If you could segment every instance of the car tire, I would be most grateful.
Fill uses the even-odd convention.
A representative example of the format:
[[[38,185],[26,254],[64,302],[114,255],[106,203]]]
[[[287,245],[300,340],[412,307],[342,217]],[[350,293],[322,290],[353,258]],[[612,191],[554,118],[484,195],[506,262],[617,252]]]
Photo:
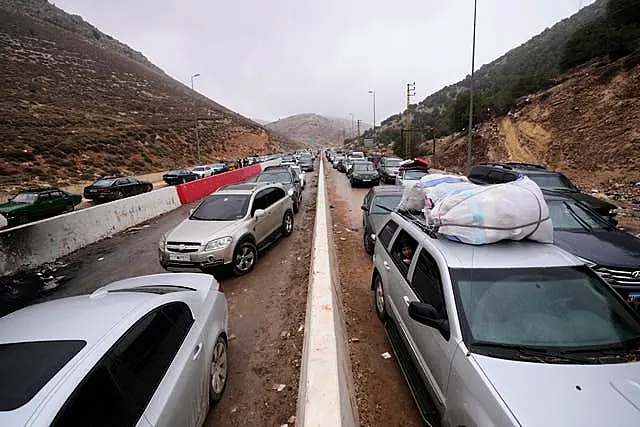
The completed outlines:
[[[255,245],[247,240],[238,244],[234,251],[232,263],[234,275],[235,274],[239,276],[247,274],[253,270],[255,266],[257,258],[257,250]]]
[[[384,322],[388,319],[388,315],[384,298],[384,291],[383,287],[382,280],[379,274],[376,274],[374,281],[374,307],[377,315],[380,320]]]
[[[30,220],[28,216],[23,214],[24,215],[19,215],[16,219],[16,225],[22,225],[30,222]]]
[[[287,237],[291,235],[293,231],[294,222],[294,218],[292,212],[288,210],[287,210],[283,218],[282,229],[282,233],[284,237]]]
[[[226,340],[221,336],[219,336],[214,345],[210,367],[209,384],[209,396],[211,404],[214,405],[221,400],[224,391],[226,387],[228,375],[228,349]]]
[[[185,184],[186,182],[186,178],[182,178],[180,184]]]
[[[122,192],[120,191],[119,191],[115,193],[115,199],[118,200],[123,198],[124,197]]]
[[[64,208],[63,214],[64,213],[69,213],[74,211],[75,207],[73,204],[71,204]]]
[[[369,255],[373,255],[374,251],[374,244],[369,236],[369,234],[366,229],[363,235],[363,245],[365,250]]]
[[[293,209],[294,213],[298,213],[299,211],[299,203],[296,199],[296,201],[294,201],[293,205]]]

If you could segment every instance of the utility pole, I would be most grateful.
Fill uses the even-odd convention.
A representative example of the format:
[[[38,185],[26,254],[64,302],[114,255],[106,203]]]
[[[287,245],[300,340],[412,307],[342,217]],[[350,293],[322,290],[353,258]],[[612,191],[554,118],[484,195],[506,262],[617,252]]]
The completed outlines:
[[[199,166],[201,161],[200,154],[200,148],[198,132],[198,125],[197,108],[195,98],[194,99],[194,107],[195,129],[196,142],[197,152],[197,162]],[[198,73],[191,75],[191,88],[193,92],[194,90],[194,78],[198,77],[201,75]]]
[[[351,120],[351,126],[350,137],[353,138],[354,134],[355,127],[354,124],[354,117],[353,113],[349,113]]]
[[[360,135],[360,126],[362,121],[359,118],[357,121],[357,146],[359,147],[361,146]]]
[[[412,158],[412,143],[411,138],[412,134],[411,130],[412,122],[412,114],[410,108],[410,101],[412,96],[415,96],[415,82],[411,83],[407,83],[406,98],[407,107],[406,122],[405,126],[406,130],[405,156],[406,160]]]
[[[374,148],[376,145],[376,103],[375,90],[370,90],[367,92],[373,95],[373,142]]]
[[[474,95],[474,78],[475,56],[476,28],[477,4],[477,0],[474,0],[474,16],[473,31],[472,54],[470,85],[470,98],[469,113],[468,136],[467,159],[467,175],[470,173],[472,157],[472,137],[473,117]]]

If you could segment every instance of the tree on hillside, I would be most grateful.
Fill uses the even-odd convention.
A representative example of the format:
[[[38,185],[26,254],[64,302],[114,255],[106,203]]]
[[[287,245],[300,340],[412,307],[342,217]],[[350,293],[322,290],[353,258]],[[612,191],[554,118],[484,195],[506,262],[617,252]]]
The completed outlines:
[[[450,127],[455,131],[459,131],[466,128],[468,125],[469,115],[470,91],[464,91],[458,95],[449,113]],[[488,117],[488,107],[484,95],[477,91],[474,95],[474,108],[473,121],[474,125],[484,120]]]

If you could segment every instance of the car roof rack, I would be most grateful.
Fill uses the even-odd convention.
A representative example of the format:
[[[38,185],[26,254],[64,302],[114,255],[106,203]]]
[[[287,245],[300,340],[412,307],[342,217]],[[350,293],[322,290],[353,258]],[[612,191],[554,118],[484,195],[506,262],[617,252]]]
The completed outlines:
[[[419,228],[432,239],[439,239],[438,228],[435,226],[430,226],[426,224],[426,220],[423,213],[419,211],[399,210],[395,210],[399,215]]]

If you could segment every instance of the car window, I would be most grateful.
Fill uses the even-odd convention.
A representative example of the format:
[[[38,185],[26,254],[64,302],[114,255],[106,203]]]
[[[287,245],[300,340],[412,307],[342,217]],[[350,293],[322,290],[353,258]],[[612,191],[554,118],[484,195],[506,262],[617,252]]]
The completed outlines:
[[[422,249],[418,258],[412,279],[411,285],[417,295],[422,302],[432,305],[441,315],[445,315],[445,307],[442,289],[441,275],[437,263],[425,249]]]
[[[375,214],[387,214],[391,211],[395,210],[401,201],[402,195],[398,194],[399,195],[385,195],[377,196],[374,200],[370,213]]]
[[[128,180],[126,179],[119,179],[114,183],[117,185],[126,185],[128,184]]]
[[[46,202],[51,200],[51,194],[49,193],[43,193],[45,194],[40,194],[38,197],[38,201],[41,202]]]
[[[418,180],[424,176],[428,174],[428,172],[423,170],[406,170],[404,173],[404,179],[409,180]]]
[[[71,395],[53,421],[52,426],[88,425],[97,426],[133,426],[139,420],[182,344],[193,321],[189,308],[183,302],[174,302],[154,310],[146,315],[130,328],[99,361]]]
[[[270,193],[269,194],[269,198],[271,199],[271,203],[269,204],[273,204],[283,199],[287,196],[286,192],[281,188],[272,188]]]
[[[62,192],[58,191],[54,191],[50,193],[53,199],[61,198],[65,195]]]
[[[405,230],[401,230],[394,242],[391,251],[391,255],[392,259],[402,274],[406,277],[408,272],[409,267],[414,257],[418,245],[416,240],[408,234]]]
[[[268,195],[270,189],[264,189],[257,193],[254,199],[253,204],[251,210],[251,214],[252,218],[257,209],[265,210],[269,206]]]
[[[391,220],[386,223],[386,224],[381,230],[378,235],[378,239],[385,248],[388,248],[390,242],[392,238],[398,227],[398,224]]]
[[[38,200],[38,195],[35,193],[21,193],[17,195],[12,199],[12,202],[17,203],[33,204],[34,203]]]
[[[287,184],[292,183],[292,174],[288,172],[272,172],[270,173],[263,173],[259,175],[256,182],[271,182]]]
[[[81,340],[61,340],[57,341],[44,341],[22,342],[0,344],[0,378],[2,378],[2,387],[0,387],[0,411],[12,411],[22,406],[31,400],[49,380],[55,376],[68,362],[86,346],[86,342]]]
[[[527,174],[527,176],[537,184],[540,188],[548,190],[563,190],[578,191],[576,187],[570,182],[568,178],[561,174],[555,173],[547,173],[545,174]]]
[[[241,195],[219,194],[214,193],[208,197],[198,206],[190,217],[192,220],[215,221],[225,221],[241,219],[246,215],[250,199],[249,195]]]
[[[590,211],[574,201],[564,200],[553,200],[547,202],[549,209],[549,215],[552,221],[553,228],[557,230],[563,230],[586,231],[610,229],[613,228],[604,221],[596,214]]]

